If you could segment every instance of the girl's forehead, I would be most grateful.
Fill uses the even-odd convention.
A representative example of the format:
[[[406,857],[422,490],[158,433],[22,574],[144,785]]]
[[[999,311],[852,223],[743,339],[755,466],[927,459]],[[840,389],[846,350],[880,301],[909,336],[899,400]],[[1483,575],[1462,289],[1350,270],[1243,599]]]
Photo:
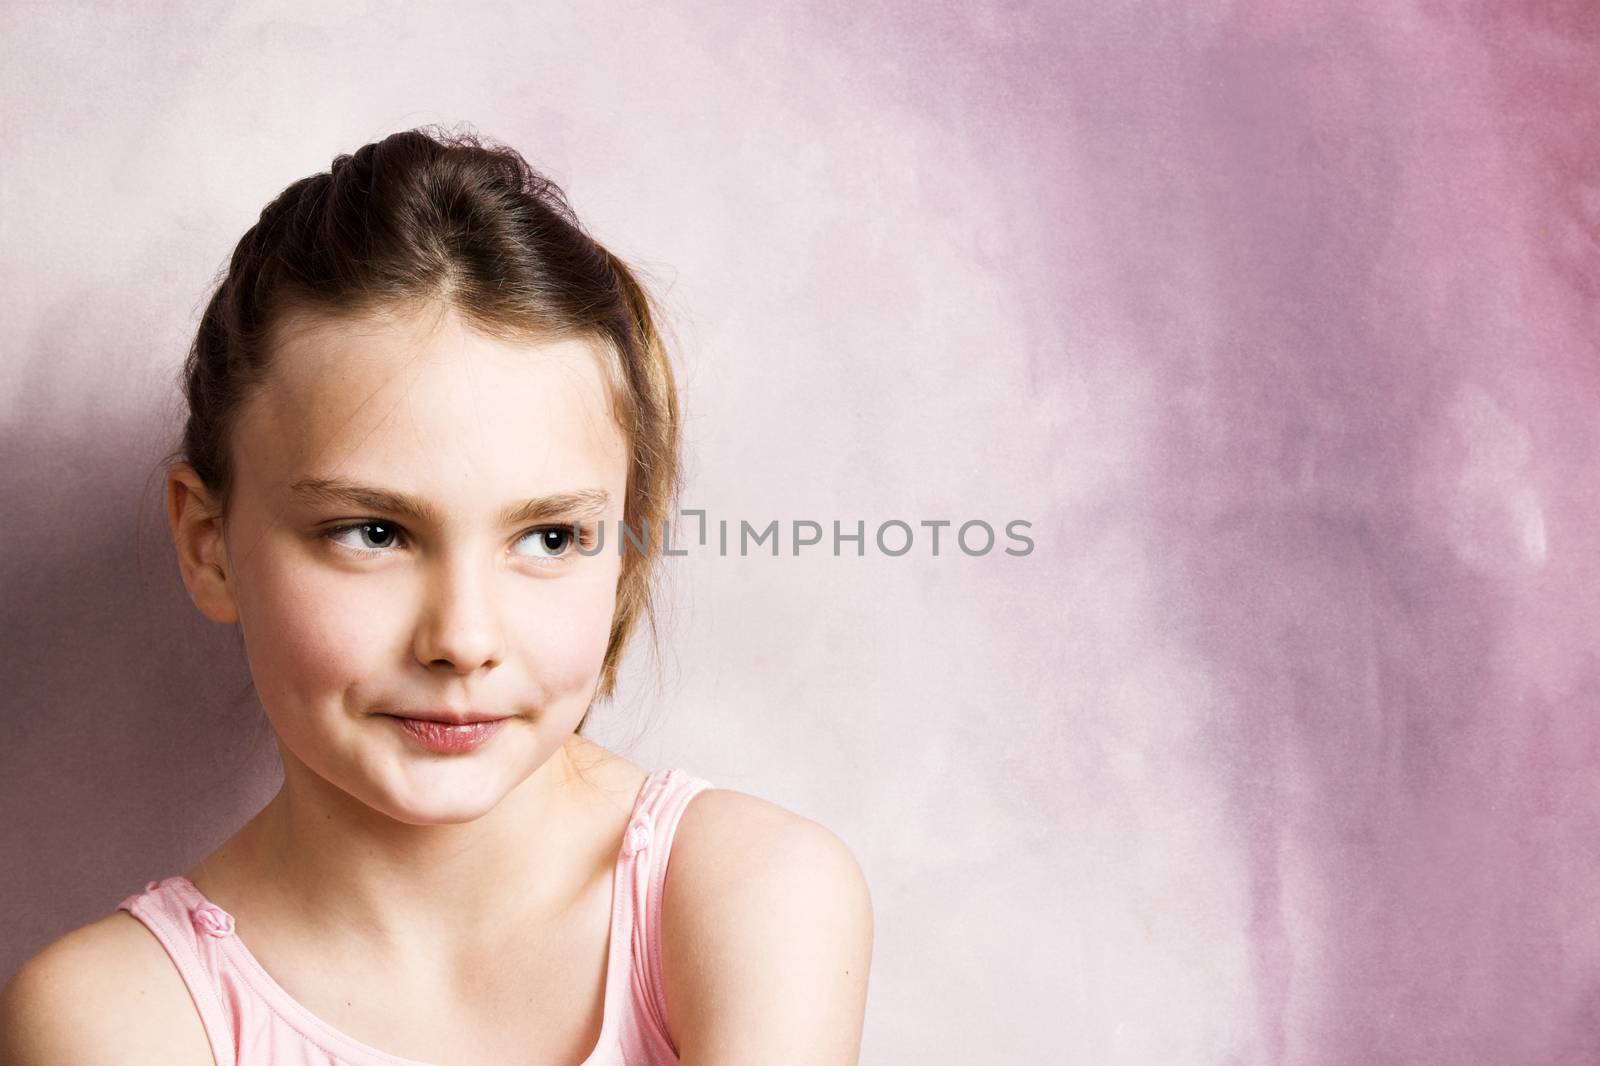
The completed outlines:
[[[445,372],[502,373],[500,385],[519,377],[527,382],[562,370],[599,371],[601,359],[600,343],[587,338],[509,339],[491,335],[474,327],[450,307],[431,304],[416,309],[375,312],[354,316],[301,312],[290,315],[274,329],[269,374],[281,385],[307,392],[331,385],[334,389],[363,384],[380,386],[387,382],[413,380],[435,369]]]
[[[267,379],[240,411],[237,447],[255,461],[267,456],[283,478],[331,463],[382,468],[411,480],[445,479],[498,468],[544,467],[554,478],[597,477],[625,462],[625,442],[615,420],[598,342],[575,338],[545,341],[511,341],[475,331],[453,312],[431,311],[345,320],[323,316],[295,321],[276,336]]]

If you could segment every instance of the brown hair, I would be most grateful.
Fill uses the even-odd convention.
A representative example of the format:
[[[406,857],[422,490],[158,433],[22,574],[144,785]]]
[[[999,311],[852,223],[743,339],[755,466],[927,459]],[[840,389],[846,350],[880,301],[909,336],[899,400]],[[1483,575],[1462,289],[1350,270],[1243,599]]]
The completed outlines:
[[[641,616],[648,620],[653,640],[658,638],[654,588],[662,544],[658,535],[676,504],[680,483],[680,422],[675,383],[654,300],[628,267],[586,232],[559,188],[510,147],[485,144],[477,135],[426,127],[395,133],[334,159],[329,170],[296,181],[269,203],[238,244],[204,312],[182,373],[188,413],[177,458],[191,464],[226,518],[233,480],[229,442],[240,405],[268,373],[273,328],[292,309],[355,315],[429,300],[448,306],[481,331],[506,339],[542,340],[576,338],[597,342],[611,387],[613,410],[631,451],[623,520],[630,531],[645,531],[644,547],[626,550],[596,699],[611,698],[622,653]]]

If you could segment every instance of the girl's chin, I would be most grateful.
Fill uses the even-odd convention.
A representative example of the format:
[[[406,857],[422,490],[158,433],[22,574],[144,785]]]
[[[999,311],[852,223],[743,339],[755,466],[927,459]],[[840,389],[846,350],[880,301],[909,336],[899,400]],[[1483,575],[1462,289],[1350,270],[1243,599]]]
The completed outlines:
[[[430,785],[426,782],[412,781],[399,787],[386,790],[374,799],[383,812],[395,820],[410,825],[446,825],[472,822],[492,812],[506,797],[507,793],[488,787],[487,779],[480,777],[475,780]]]

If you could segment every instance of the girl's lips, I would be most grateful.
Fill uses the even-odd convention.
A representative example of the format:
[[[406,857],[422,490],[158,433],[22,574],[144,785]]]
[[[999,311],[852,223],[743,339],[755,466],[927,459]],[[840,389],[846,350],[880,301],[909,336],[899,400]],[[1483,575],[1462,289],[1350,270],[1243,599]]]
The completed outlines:
[[[397,724],[405,734],[425,749],[440,754],[459,754],[473,751],[487,742],[502,726],[505,718],[461,725],[384,715]]]

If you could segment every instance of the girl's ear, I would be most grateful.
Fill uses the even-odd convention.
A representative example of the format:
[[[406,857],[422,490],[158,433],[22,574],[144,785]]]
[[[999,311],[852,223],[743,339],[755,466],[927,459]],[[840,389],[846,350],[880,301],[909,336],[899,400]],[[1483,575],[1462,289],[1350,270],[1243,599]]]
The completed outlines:
[[[166,484],[167,513],[183,580],[195,605],[208,619],[225,624],[235,624],[240,619],[233,595],[220,520],[209,494],[194,469],[188,463],[177,463],[169,469]]]

